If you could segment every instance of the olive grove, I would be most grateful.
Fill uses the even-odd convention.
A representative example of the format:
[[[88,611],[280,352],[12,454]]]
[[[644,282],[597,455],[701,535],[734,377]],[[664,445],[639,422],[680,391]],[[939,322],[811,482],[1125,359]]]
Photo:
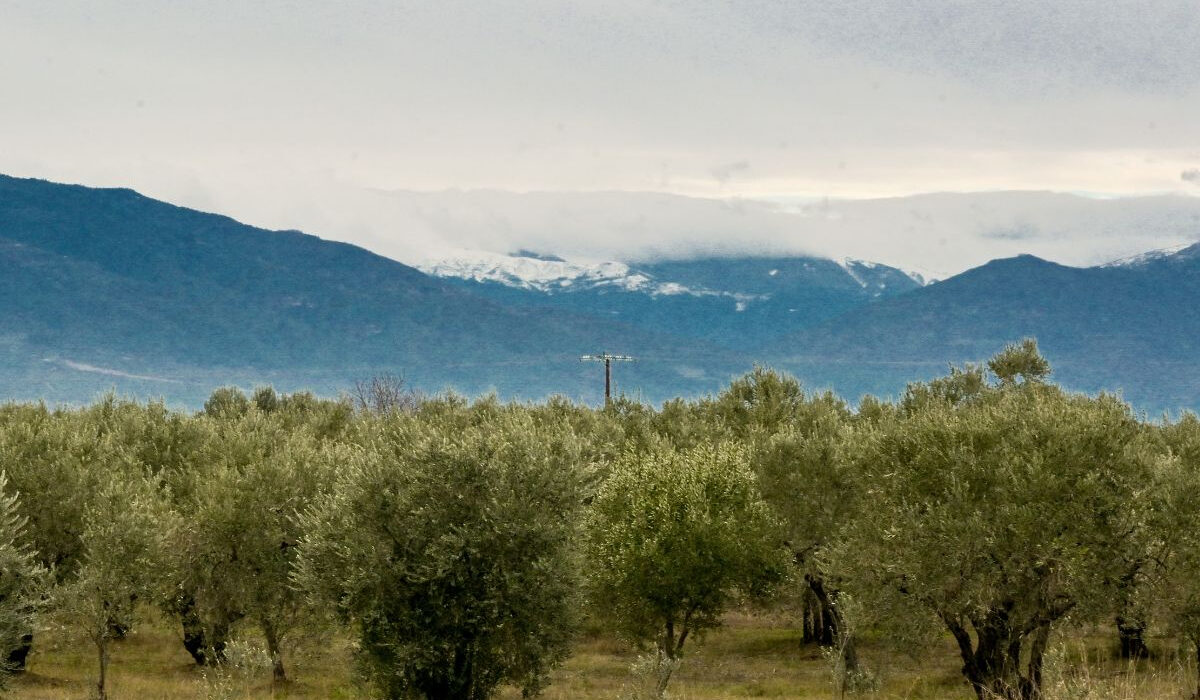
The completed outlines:
[[[713,396],[652,406],[621,396],[599,409],[556,397],[535,404],[366,390],[344,400],[223,386],[194,414],[108,395],[79,408],[12,403],[0,407],[0,675],[20,673],[38,654],[48,629],[65,630],[94,660],[94,696],[109,694],[113,648],[148,618],[167,620],[197,667],[221,667],[233,640],[257,639],[272,661],[267,683],[286,683],[307,673],[301,647],[342,653],[377,697],[481,700],[505,692],[538,695],[586,635],[605,635],[654,660],[654,694],[663,696],[697,642],[736,612],[788,611],[796,645],[824,645],[846,673],[879,662],[860,650],[859,635],[931,656],[953,647],[962,690],[983,699],[1032,700],[1042,696],[1053,641],[1085,625],[1110,633],[1113,653],[1137,656],[1186,646],[1194,674],[1186,693],[1200,693],[1200,443],[1200,421],[1193,415],[1149,420],[1114,395],[1081,395],[1053,383],[1050,365],[1032,340],[1005,347],[992,360],[914,382],[895,401],[865,396],[853,404],[767,368],[755,368]]]

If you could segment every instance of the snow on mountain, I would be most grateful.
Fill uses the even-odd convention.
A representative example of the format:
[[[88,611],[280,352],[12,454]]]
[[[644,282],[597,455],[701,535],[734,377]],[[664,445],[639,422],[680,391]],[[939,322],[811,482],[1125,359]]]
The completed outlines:
[[[1125,267],[1133,267],[1143,265],[1158,260],[1173,256],[1194,245],[1194,241],[1152,250],[1111,261],[1099,266],[1104,268]]]
[[[484,283],[496,283],[511,287],[548,293],[565,292],[605,287],[657,296],[689,295],[694,296],[727,296],[742,304],[760,296],[686,286],[672,281],[660,281],[621,262],[609,261],[590,263],[568,261],[554,256],[539,255],[523,251],[515,256],[481,251],[459,251],[452,256],[416,263],[416,267],[426,273],[438,277],[461,279]]]
[[[619,262],[581,263],[543,257],[505,255],[483,251],[461,251],[450,257],[418,263],[417,268],[433,276],[465,279],[480,282],[491,282],[519,288],[548,292],[579,286],[595,286],[608,285],[630,290],[643,290],[651,284],[649,278],[631,271],[628,265]]]
[[[916,269],[909,267],[897,267],[898,270],[918,285],[924,287],[939,281],[945,278],[945,275],[926,269]]]
[[[847,257],[834,260],[843,269],[857,282],[865,289],[871,284],[862,275],[862,270],[876,270],[881,267],[889,267],[876,262]],[[892,267],[920,286],[924,286],[940,280],[943,276],[937,273],[926,270],[919,271],[909,268]],[[876,282],[877,287],[883,288],[886,283]]]

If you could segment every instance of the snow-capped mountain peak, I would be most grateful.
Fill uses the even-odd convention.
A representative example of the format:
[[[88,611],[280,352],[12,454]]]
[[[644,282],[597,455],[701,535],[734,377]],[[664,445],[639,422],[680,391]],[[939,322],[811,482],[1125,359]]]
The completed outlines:
[[[1194,245],[1194,241],[1152,250],[1111,261],[1099,266],[1106,268],[1140,266],[1158,260],[1173,256]]]
[[[817,323],[862,304],[903,293],[925,284],[924,277],[882,264],[854,259],[837,260],[804,256],[782,257],[722,256],[630,262],[569,260],[539,253],[502,254],[478,251],[456,251],[415,265],[428,274],[466,285],[475,293],[511,301],[513,289],[529,293],[520,297],[530,303],[619,318],[632,322],[695,328],[696,333],[721,336],[726,343],[739,344],[736,338],[783,333],[783,329]]]
[[[416,263],[417,268],[433,276],[455,278],[484,283],[496,283],[511,287],[550,293],[604,287],[647,293],[652,296],[687,294],[701,296],[719,293],[706,289],[692,288],[672,281],[660,281],[621,262],[611,261],[589,262],[568,261],[561,258],[524,253],[511,255],[480,251],[462,251],[452,256]]]
[[[639,288],[649,281],[643,275],[631,274],[628,264],[613,261],[588,264],[544,257],[508,255],[483,251],[462,251],[451,256],[417,263],[417,268],[433,276],[457,278],[479,282],[491,282],[519,288],[548,292],[578,284],[585,285],[611,284],[628,288]]]
[[[847,257],[833,260],[853,279],[866,290],[871,284],[862,273],[869,270],[875,270],[881,267],[880,263]],[[910,269],[892,268],[903,274],[919,286],[925,286],[939,280],[942,276],[928,271],[918,272]],[[883,287],[884,283],[875,283]]]

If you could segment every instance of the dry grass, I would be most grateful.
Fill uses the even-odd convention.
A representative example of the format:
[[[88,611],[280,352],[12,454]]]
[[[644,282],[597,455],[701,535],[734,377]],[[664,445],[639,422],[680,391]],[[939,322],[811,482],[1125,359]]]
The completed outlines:
[[[354,681],[346,644],[289,658],[290,683],[272,685],[268,669],[259,667],[245,673],[215,675],[197,668],[183,649],[178,636],[167,622],[157,618],[114,645],[110,674],[110,696],[115,699],[280,698],[345,699],[369,697]],[[829,665],[816,648],[800,644],[797,632],[775,619],[736,614],[729,616],[725,627],[698,641],[672,680],[670,694],[674,700],[712,700],[730,698],[835,698]],[[1188,697],[1185,689],[1193,674],[1188,665],[1167,653],[1152,661],[1132,665],[1111,659],[1111,640],[1102,634],[1077,635],[1057,645],[1047,688],[1051,700],[1132,700]],[[954,649],[950,642],[929,650],[919,659],[872,640],[865,640],[860,651],[864,661],[881,675],[880,689],[866,697],[894,700],[973,699],[961,678]],[[88,698],[95,671],[95,652],[86,642],[63,630],[51,630],[39,637],[27,674],[13,682],[10,692],[15,697],[45,700]],[[556,673],[544,696],[550,700],[627,698],[635,686],[631,668],[638,656],[616,640],[596,635],[580,641],[572,658]],[[521,694],[510,688],[501,695],[506,700],[516,700]],[[1171,644],[1159,639],[1158,648],[1169,649]]]
[[[340,643],[324,653],[300,649],[298,656],[287,660],[293,681],[273,685],[269,668],[263,665],[245,672],[220,673],[197,667],[183,647],[180,632],[168,622],[151,614],[150,620],[111,646],[108,684],[109,696],[116,700],[130,699],[183,700],[238,698],[297,698],[345,699],[370,697],[354,681],[346,644]],[[51,629],[38,636],[25,673],[13,681],[9,690],[12,696],[34,700],[75,700],[91,696],[97,668],[96,651],[89,641],[62,629]]]

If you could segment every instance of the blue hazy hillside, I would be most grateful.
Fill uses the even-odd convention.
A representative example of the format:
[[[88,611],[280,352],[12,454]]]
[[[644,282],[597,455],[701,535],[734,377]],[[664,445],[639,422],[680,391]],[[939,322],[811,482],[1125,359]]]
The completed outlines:
[[[1054,366],[1057,380],[1083,391],[1119,390],[1138,407],[1153,411],[1200,406],[1200,244],[1169,255],[1159,255],[1120,265],[1086,268],[1067,267],[1028,255],[998,260],[908,294],[875,304],[793,336],[776,346],[770,354],[787,358],[779,363],[800,373],[858,392],[894,391],[907,378],[935,374],[945,369],[945,363],[984,359],[1007,341],[1026,336],[1036,337]]]
[[[860,261],[837,261],[815,257],[714,257],[634,263],[614,277],[541,279],[536,284],[493,268],[481,275],[477,266],[444,264],[432,267],[433,272],[469,291],[507,305],[543,306],[598,316],[742,352],[759,350],[780,337],[830,319],[867,304],[919,288],[921,283],[896,268]],[[510,258],[515,266],[538,260],[562,260],[524,251]]]
[[[501,305],[360,248],[300,233],[261,230],[224,217],[169,205],[123,189],[96,189],[0,176],[0,396],[82,402],[108,387],[195,405],[218,383],[270,381],[282,386],[332,392],[357,378],[384,371],[401,372],[428,391],[451,386],[470,393],[494,388],[506,395],[538,398],[554,391],[596,399],[595,369],[578,363],[579,353],[599,351],[618,338],[624,350],[648,356],[672,355],[686,365],[697,352],[712,366],[741,366],[734,360],[617,322],[557,310]],[[688,385],[694,391],[707,388],[670,367],[648,364],[624,373],[649,391]]]
[[[601,391],[599,367],[578,362],[578,355],[608,350],[635,355],[641,361],[618,368],[618,388],[649,400],[714,392],[756,362],[792,371],[810,386],[828,387],[853,400],[863,392],[898,395],[907,381],[942,373],[948,363],[983,360],[1009,341],[1036,335],[1062,383],[1081,390],[1119,389],[1140,408],[1155,411],[1200,405],[1200,246],[1107,267],[1074,269],[1028,256],[999,260],[926,287],[899,270],[878,264],[799,257],[733,257],[636,263],[614,276],[542,287],[433,276],[366,250],[293,231],[269,231],[147,198],[127,189],[100,189],[0,176],[0,397],[85,402],[107,388],[195,407],[216,385],[266,383],[333,394],[353,381],[383,371],[402,373],[423,390],[496,391],[503,396],[536,399],[555,393],[595,402]]]

